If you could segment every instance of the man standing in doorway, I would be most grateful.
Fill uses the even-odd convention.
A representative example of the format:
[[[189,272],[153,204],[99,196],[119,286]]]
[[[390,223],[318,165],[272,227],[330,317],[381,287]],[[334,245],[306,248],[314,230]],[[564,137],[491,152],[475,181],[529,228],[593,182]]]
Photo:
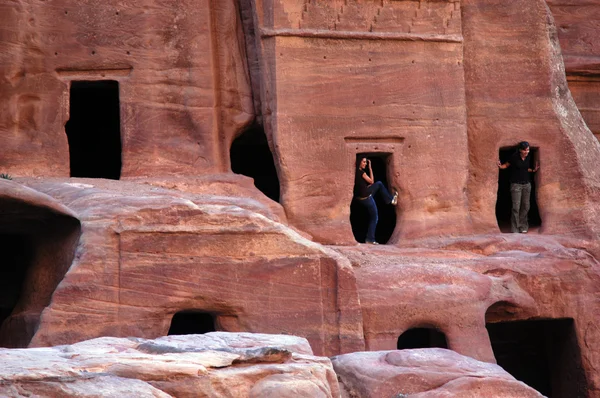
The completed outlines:
[[[518,151],[505,163],[498,162],[498,168],[503,169],[510,168],[510,187],[512,203],[511,226],[512,233],[528,233],[528,213],[530,206],[530,199],[531,189],[530,174],[539,170],[539,162],[536,162],[535,168],[531,167],[530,147],[528,142],[524,141],[518,144]]]

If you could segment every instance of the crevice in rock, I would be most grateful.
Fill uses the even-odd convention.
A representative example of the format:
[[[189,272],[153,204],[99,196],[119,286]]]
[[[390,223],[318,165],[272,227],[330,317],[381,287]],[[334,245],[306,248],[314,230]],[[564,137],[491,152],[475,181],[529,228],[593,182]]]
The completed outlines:
[[[254,184],[261,192],[274,201],[279,202],[280,196],[280,185],[277,172],[272,153],[269,147],[266,135],[263,128],[255,122],[247,128],[244,132],[233,141],[230,151],[231,168],[234,173],[245,175],[254,179]]]

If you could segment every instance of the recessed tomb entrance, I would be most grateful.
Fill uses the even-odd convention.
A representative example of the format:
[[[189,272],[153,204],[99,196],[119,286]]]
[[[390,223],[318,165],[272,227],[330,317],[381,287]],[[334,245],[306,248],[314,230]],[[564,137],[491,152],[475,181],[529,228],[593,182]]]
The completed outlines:
[[[70,118],[65,127],[69,145],[70,165],[70,177],[119,179],[121,171],[121,143],[119,91],[118,81],[72,81],[70,91]]]
[[[494,354],[498,364],[514,377],[550,398],[587,397],[587,384],[581,361],[581,355],[575,331],[573,319],[550,319],[548,320],[531,320],[491,323],[486,324]]]

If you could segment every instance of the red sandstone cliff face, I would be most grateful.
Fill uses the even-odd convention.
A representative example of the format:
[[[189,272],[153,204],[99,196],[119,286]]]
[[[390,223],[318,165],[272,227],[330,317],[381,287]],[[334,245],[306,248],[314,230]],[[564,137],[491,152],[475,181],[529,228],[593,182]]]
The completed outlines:
[[[553,14],[561,47],[570,90],[581,114],[589,128],[597,137],[600,133],[600,75],[600,46],[597,40],[600,29],[598,22],[600,18],[600,1],[574,1],[548,0],[547,2]]]
[[[194,2],[18,2],[0,4],[0,172],[15,175],[15,182],[0,182],[1,245],[10,256],[8,276],[23,288],[2,298],[0,338],[6,346],[65,344],[103,335],[154,338],[168,333],[174,315],[184,310],[210,314],[219,331],[285,333],[306,337],[318,355],[401,348],[398,337],[415,328],[442,332],[448,349],[482,361],[499,362],[498,345],[507,345],[502,333],[518,337],[517,351],[532,350],[531,333],[509,328],[523,325],[551,342],[551,348],[534,346],[552,385],[530,383],[549,396],[599,396],[598,325],[600,146],[581,117],[569,88],[593,131],[593,110],[584,110],[580,97],[593,102],[597,42],[595,25],[581,18],[597,10],[594,2],[531,0],[370,1],[366,0],[231,0]],[[79,81],[118,81],[119,181],[67,178],[72,172],[65,123],[70,120],[70,87]],[[541,227],[528,235],[501,235],[495,214],[498,186],[498,151],[527,139],[535,149],[542,167],[535,177]],[[401,193],[389,244],[371,248],[356,244],[349,218],[356,154],[382,159],[389,184]],[[281,187],[280,204],[268,199],[245,178],[231,173],[230,146],[249,125],[264,129]],[[500,388],[537,395],[506,376],[476,386],[454,379],[440,393]],[[359,372],[346,377],[357,391],[369,384]],[[391,355],[413,367],[421,366],[403,353]],[[509,352],[511,360],[519,361],[519,353]],[[385,366],[374,380],[391,370]]]
[[[5,172],[21,175],[46,176],[69,176],[69,149],[64,127],[69,118],[69,87],[72,81],[114,80],[118,82],[121,117],[122,167],[121,176],[199,174],[229,170],[228,152],[232,137],[254,117],[241,29],[237,9],[232,1],[170,2],[131,2],[124,4],[113,2],[59,2],[42,3],[25,1],[0,4],[2,59],[0,63],[2,116],[0,128],[5,134],[6,152],[2,158],[1,167]],[[19,154],[37,153],[24,163]]]

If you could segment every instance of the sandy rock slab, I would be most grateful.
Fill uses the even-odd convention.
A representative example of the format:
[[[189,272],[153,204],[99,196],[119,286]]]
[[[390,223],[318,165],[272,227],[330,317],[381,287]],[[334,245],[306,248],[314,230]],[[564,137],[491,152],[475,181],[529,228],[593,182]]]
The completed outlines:
[[[295,336],[216,332],[203,335],[169,336],[151,340],[136,338],[103,337],[70,345],[42,348],[0,350],[0,396],[5,397],[231,397],[340,397],[340,392],[330,359],[314,356],[306,339]]]
[[[382,397],[405,398],[439,398],[443,397],[462,398],[490,397],[499,398],[531,398],[544,397],[540,393],[514,378],[497,365],[479,361],[459,354],[453,351],[439,348],[418,349],[353,353],[333,357],[332,362],[342,388],[342,398],[378,398]]]

